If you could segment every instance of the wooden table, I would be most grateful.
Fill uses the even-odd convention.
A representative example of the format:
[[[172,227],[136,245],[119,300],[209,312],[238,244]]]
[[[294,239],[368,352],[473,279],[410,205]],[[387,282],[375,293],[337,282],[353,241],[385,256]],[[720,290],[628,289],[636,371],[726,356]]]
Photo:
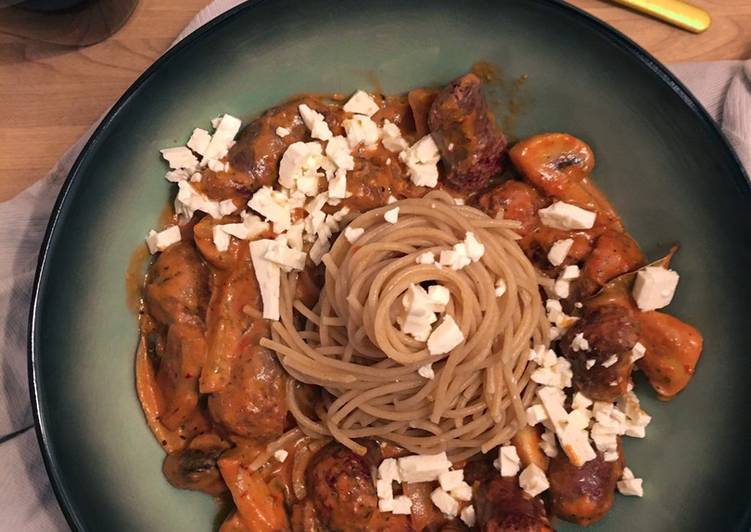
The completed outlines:
[[[141,0],[133,16],[119,32],[105,42],[81,49],[69,49],[0,34],[0,202],[10,198],[43,176],[59,158],[123,92],[168,46],[191,19],[210,0]],[[693,35],[601,0],[570,0],[574,4],[611,24],[635,40],[663,62],[675,62],[751,58],[751,0],[692,0],[712,13],[713,24],[705,34]]]

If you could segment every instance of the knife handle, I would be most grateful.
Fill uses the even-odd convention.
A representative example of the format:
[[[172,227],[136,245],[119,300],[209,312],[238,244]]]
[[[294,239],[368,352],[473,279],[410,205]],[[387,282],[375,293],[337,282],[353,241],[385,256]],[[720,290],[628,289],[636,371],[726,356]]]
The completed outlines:
[[[674,25],[678,27],[694,33],[700,33],[706,30],[711,24],[711,18],[708,12],[700,8],[679,0],[611,0],[615,2]]]

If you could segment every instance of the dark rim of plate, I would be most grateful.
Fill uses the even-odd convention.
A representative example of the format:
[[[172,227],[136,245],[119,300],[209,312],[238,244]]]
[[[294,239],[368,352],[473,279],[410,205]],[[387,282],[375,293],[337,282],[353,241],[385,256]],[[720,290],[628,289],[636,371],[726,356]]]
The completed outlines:
[[[87,142],[71,168],[54,205],[40,250],[31,299],[28,330],[28,367],[29,389],[37,437],[50,481],[65,518],[73,530],[80,531],[85,530],[77,511],[58,473],[57,465],[51,451],[50,438],[45,420],[45,406],[41,400],[37,373],[40,365],[37,322],[40,311],[41,291],[42,282],[45,277],[48,255],[56,228],[61,221],[60,217],[62,208],[70,192],[72,184],[79,176],[79,171],[95,147],[100,143],[102,134],[118,116],[125,105],[140,88],[150,82],[151,78],[167,63],[201,41],[210,32],[216,30],[239,13],[270,0],[248,0],[211,20],[177,43],[152,64],[125,92],[106,114]],[[646,67],[673,90],[704,125],[730,160],[737,166],[738,172],[733,176],[739,191],[751,202],[751,183],[737,155],[714,120],[709,115],[702,105],[674,75],[655,58],[632,40],[611,26],[580,9],[566,3],[562,0],[545,0],[564,14],[574,15],[588,25],[592,30],[631,53]],[[751,529],[751,506],[739,522],[738,531]]]

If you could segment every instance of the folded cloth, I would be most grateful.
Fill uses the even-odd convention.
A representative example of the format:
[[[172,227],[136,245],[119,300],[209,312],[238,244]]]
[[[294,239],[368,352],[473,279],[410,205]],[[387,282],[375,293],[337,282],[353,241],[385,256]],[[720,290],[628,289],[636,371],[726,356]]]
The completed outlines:
[[[44,532],[69,529],[49,485],[35,436],[27,383],[27,325],[29,302],[37,256],[52,207],[60,188],[72,165],[94,128],[68,150],[45,178],[11,200],[0,204],[0,521],[0,530]],[[671,65],[672,70],[700,100],[714,119],[720,123],[747,169],[751,172],[751,61],[721,61],[717,62]],[[241,0],[216,0],[197,15],[179,36],[176,42],[221,13],[239,4]]]

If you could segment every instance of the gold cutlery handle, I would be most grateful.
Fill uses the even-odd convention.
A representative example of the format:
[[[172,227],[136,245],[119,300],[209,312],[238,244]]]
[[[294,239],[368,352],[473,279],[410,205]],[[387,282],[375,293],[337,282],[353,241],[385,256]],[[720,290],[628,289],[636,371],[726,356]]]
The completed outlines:
[[[669,23],[691,32],[700,33],[706,30],[711,25],[711,17],[705,10],[687,3],[680,0],[611,0],[615,2]]]

